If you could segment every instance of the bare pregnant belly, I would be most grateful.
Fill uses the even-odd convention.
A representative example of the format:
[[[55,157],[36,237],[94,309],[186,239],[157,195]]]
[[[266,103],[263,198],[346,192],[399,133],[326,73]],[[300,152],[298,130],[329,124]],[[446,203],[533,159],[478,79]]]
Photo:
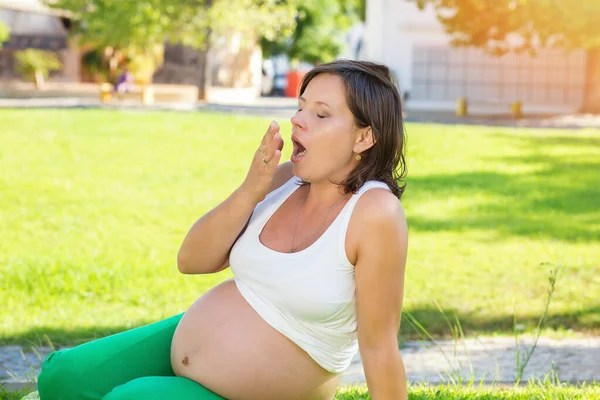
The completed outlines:
[[[239,292],[233,280],[229,280],[208,291],[191,306],[181,320],[174,335],[171,351],[171,363],[176,374],[192,379],[229,400],[275,399],[280,400],[324,400],[333,398],[339,381],[339,376],[328,372],[322,368],[300,348],[265,322],[249,305]]]

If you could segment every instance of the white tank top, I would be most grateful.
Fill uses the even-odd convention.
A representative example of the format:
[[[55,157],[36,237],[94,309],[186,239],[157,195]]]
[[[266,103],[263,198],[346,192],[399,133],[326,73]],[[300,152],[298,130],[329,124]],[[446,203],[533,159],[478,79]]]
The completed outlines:
[[[345,238],[351,214],[360,196],[370,188],[390,188],[382,182],[368,181],[350,198],[334,221],[316,241],[306,249],[293,253],[283,253],[271,249],[260,243],[259,236],[267,222],[288,197],[299,188],[300,178],[295,177],[271,193],[255,208],[245,232],[234,245],[230,254],[230,266],[240,293],[250,305],[268,324],[291,340],[310,355],[325,370],[335,373],[341,373],[349,366],[358,349],[354,267],[347,258],[345,250]]]

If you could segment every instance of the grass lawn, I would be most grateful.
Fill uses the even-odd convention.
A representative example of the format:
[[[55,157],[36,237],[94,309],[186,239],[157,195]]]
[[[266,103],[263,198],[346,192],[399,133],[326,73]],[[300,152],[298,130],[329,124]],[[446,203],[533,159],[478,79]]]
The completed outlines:
[[[243,181],[249,162],[269,122],[264,119],[221,114],[127,112],[100,110],[0,110],[0,313],[0,343],[43,343],[46,337],[57,345],[70,345],[161,319],[182,311],[207,289],[232,276],[228,270],[212,276],[183,276],[177,272],[175,260],[179,244],[192,223],[224,198]],[[436,337],[450,333],[434,302],[458,316],[466,333],[506,334],[511,330],[515,304],[518,322],[533,328],[542,310],[550,264],[562,266],[550,312],[549,327],[560,335],[570,335],[569,331],[600,333],[600,153],[600,130],[545,130],[408,124],[408,186],[403,201],[411,231],[406,281],[405,308]],[[285,140],[284,159],[290,158],[290,122],[281,120]],[[401,329],[404,338],[419,336],[406,322]]]
[[[409,400],[551,400],[588,400],[600,398],[600,385],[576,386],[561,385],[555,386],[540,384],[528,384],[527,386],[516,388],[504,388],[464,386],[413,386],[409,388]],[[356,387],[340,388],[334,400],[366,400],[371,399],[364,385]],[[18,392],[4,392],[0,387],[0,400],[19,400],[30,391],[25,390]]]
[[[600,385],[582,386],[554,386],[538,384],[530,384],[526,386],[517,388],[513,387],[508,388],[464,386],[414,386],[409,389],[409,400],[550,400],[587,400],[600,398]],[[360,387],[347,390],[339,390],[335,400],[366,400],[370,398],[365,387]]]

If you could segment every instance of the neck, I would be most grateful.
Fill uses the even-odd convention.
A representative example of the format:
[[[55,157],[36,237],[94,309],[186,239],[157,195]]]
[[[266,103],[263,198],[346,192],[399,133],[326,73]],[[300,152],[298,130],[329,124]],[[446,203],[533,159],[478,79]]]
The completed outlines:
[[[307,196],[303,206],[307,213],[319,212],[326,208],[330,207],[344,197],[344,192],[343,187],[333,184],[330,182],[315,182],[305,187],[305,194],[301,197]]]

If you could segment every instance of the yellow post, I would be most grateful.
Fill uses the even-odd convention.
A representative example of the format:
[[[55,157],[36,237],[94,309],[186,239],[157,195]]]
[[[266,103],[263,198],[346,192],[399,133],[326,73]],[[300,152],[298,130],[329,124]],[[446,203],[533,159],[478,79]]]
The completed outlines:
[[[457,100],[457,104],[456,115],[460,117],[463,117],[468,115],[468,102],[466,98],[464,97],[459,97]]]
[[[155,89],[150,86],[143,86],[142,91],[142,100],[143,104],[148,105],[153,104],[154,102],[154,90]]]
[[[522,110],[522,102],[520,101],[513,101],[515,102],[511,103],[511,115],[515,118],[520,119],[518,118],[522,118],[523,115]]]
[[[100,99],[102,103],[107,103],[111,101],[113,88],[111,84],[107,83],[102,83],[100,86]]]

